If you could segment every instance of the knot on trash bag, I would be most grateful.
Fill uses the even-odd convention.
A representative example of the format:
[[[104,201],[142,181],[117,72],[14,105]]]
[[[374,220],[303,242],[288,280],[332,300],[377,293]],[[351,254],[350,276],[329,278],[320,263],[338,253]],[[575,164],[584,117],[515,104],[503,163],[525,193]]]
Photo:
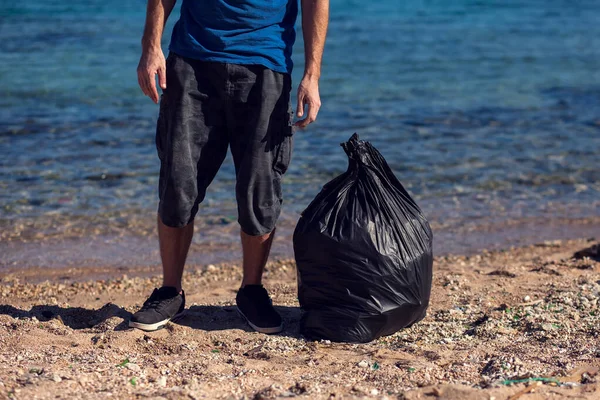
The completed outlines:
[[[362,140],[360,140],[358,134],[354,133],[348,141],[340,144],[350,159],[364,164],[367,161],[369,153],[367,147],[368,143]]]
[[[392,179],[396,179],[384,176],[389,173],[393,178],[393,174],[377,150],[368,141],[360,140],[358,134],[354,133],[348,141],[341,144],[349,159],[349,170],[355,171],[364,167],[369,170],[371,170],[385,180]]]

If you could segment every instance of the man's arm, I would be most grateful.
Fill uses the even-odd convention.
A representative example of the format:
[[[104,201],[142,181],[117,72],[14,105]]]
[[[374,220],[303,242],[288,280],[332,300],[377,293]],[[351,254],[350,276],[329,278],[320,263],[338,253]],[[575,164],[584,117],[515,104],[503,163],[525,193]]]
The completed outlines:
[[[297,115],[299,118],[303,116],[305,106],[308,106],[307,115],[305,119],[296,122],[296,126],[303,128],[315,120],[321,105],[318,84],[321,71],[321,64],[327,30],[329,15],[329,0],[301,0],[302,10],[302,23],[305,53],[305,67],[304,76],[298,88],[298,96]]]
[[[158,75],[160,87],[166,89],[166,64],[164,55],[161,48],[161,40],[165,24],[177,0],[149,0],[147,6],[146,22],[142,42],[142,53],[137,70],[139,84],[142,91],[156,103],[158,103],[159,97],[156,85],[156,75]]]

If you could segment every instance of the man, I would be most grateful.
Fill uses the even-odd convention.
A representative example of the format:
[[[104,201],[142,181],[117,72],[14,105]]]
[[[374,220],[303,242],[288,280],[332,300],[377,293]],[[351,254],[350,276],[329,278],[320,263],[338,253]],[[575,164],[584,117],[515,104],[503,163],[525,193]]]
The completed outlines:
[[[280,181],[289,164],[292,150],[293,126],[303,128],[315,120],[320,106],[318,83],[328,21],[329,0],[302,0],[302,24],[305,47],[305,71],[298,90],[296,115],[301,119],[294,124],[290,104],[292,53],[299,0],[183,0],[180,18],[173,29],[169,55],[166,61],[160,45],[164,26],[176,0],[149,0],[142,44],[143,49],[137,72],[141,90],[156,103],[160,101],[155,82],[157,74],[162,92],[156,138],[157,149],[161,164],[159,187],[158,232],[163,271],[163,286],[152,293],[141,309],[132,316],[129,326],[149,331],[158,329],[184,311],[185,295],[181,284],[185,261],[193,234],[193,221],[207,189],[221,165],[230,145],[236,172],[236,195],[243,253],[243,279],[236,297],[237,308],[254,330],[265,333],[277,333],[283,329],[282,322],[261,282],[263,271],[268,258],[282,201]]]

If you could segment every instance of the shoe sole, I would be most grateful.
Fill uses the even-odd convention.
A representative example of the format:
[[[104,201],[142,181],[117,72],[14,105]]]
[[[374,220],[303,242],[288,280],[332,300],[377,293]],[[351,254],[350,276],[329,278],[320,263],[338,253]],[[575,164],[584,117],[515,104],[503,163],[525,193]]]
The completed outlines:
[[[236,307],[238,312],[245,320],[250,326],[251,328],[260,333],[271,334],[280,333],[283,329],[283,324],[280,325],[276,327],[261,327],[257,326],[250,321],[236,305]]]
[[[185,310],[177,314],[171,318],[166,319],[153,324],[145,324],[137,322],[129,321],[129,327],[139,329],[146,332],[155,331],[162,328],[170,321],[174,321],[181,317],[185,314]]]

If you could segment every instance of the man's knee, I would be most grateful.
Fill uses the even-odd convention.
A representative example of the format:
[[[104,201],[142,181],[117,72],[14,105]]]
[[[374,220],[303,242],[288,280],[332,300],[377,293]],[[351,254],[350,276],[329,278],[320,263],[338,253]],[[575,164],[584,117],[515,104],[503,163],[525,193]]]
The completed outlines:
[[[267,234],[274,230],[281,211],[281,200],[277,198],[265,200],[257,199],[251,197],[241,196],[238,195],[238,221],[242,231],[248,235],[253,236],[259,236]]]

